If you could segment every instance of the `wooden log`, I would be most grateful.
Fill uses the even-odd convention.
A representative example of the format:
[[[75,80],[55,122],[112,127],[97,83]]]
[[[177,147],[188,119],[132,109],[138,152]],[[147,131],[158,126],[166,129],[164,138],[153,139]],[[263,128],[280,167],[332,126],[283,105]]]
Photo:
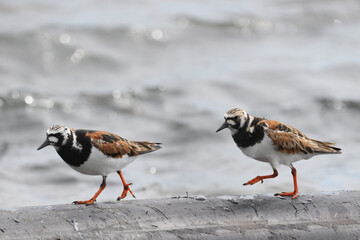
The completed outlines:
[[[286,198],[269,195],[255,195],[208,197],[179,197],[168,199],[134,200],[99,203],[89,206],[67,204],[63,205],[28,207],[0,210],[0,239],[163,239],[360,239],[360,191],[339,191],[341,192],[300,194],[297,199]]]

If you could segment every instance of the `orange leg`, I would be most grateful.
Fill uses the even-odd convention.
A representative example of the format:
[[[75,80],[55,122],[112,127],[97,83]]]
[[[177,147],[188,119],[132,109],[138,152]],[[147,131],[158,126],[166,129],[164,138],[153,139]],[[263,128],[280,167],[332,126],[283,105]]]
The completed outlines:
[[[119,175],[123,184],[124,188],[124,189],[121,196],[117,198],[118,201],[125,198],[127,195],[128,190],[135,199],[135,196],[129,187],[129,186],[133,184],[131,183],[128,184],[126,183],[121,171],[117,171],[117,172]]]
[[[297,197],[298,195],[297,178],[297,173],[295,168],[291,165],[292,172],[291,170],[291,172],[293,176],[294,187],[294,191],[292,192],[284,192],[275,194],[275,196],[292,196],[293,199]]]
[[[243,184],[244,185],[252,185],[260,181],[262,182],[260,183],[263,183],[263,179],[274,178],[278,176],[278,173],[276,169],[273,169],[274,173],[272,175],[258,176],[249,181],[248,182]]]
[[[106,177],[108,176],[103,176],[103,180],[101,184],[99,189],[91,199],[86,201],[74,201],[73,204],[83,204],[90,205],[94,203],[101,192],[105,189],[106,185]]]

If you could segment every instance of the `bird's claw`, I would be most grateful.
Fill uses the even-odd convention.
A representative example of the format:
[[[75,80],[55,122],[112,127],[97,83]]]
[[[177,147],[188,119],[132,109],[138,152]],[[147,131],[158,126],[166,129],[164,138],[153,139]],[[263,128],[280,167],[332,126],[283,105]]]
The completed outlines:
[[[247,185],[252,185],[260,181],[261,181],[262,184],[264,182],[262,177],[258,176],[254,178],[253,179],[243,184],[244,186]]]
[[[129,184],[124,185],[124,189],[121,195],[121,197],[120,195],[117,199],[117,201],[121,201],[120,200],[125,198],[127,195],[128,190],[133,197],[134,198],[136,198],[129,186],[133,184],[131,183],[127,183]]]
[[[84,204],[88,206],[89,205],[91,205],[96,202],[96,198],[95,200],[91,199],[90,200],[84,201],[73,201],[72,204],[77,205]]]
[[[292,192],[287,192],[277,193],[273,195],[276,196],[292,196],[292,200],[293,199],[297,198],[298,194],[298,191],[294,191]]]

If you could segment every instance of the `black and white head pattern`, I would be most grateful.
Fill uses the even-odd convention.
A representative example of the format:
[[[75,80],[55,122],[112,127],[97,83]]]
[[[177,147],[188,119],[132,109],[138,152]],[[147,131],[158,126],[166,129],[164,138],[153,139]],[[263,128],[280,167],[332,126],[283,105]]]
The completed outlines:
[[[224,118],[227,124],[228,124],[228,128],[231,130],[237,130],[243,128],[249,120],[249,115],[243,110],[238,108],[235,108],[231,109],[224,114]]]
[[[49,142],[49,144],[53,146],[58,147],[65,145],[71,136],[71,131],[68,127],[60,125],[54,125],[49,128],[46,133],[47,134],[47,138]]]

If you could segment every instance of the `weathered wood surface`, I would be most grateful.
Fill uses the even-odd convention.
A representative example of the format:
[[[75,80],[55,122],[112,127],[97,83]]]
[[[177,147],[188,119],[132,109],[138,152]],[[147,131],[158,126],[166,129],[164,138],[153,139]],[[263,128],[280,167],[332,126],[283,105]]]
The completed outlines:
[[[142,200],[132,200],[119,202],[99,203],[89,206],[65,205],[30,207],[0,210],[0,239],[297,239],[360,239],[360,191],[340,191],[342,192],[326,193],[300,194],[297,199],[281,198],[270,195],[255,195],[212,197],[185,197],[166,199]]]

